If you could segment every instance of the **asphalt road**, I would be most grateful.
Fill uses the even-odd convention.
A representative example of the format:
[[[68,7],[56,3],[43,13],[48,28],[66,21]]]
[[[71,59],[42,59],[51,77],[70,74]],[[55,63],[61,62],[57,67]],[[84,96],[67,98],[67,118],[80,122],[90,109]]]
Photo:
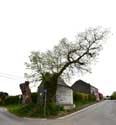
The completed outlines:
[[[78,112],[72,114],[65,117],[64,117],[57,119],[53,120],[39,119],[33,119],[19,118],[7,112],[4,108],[0,108],[0,125],[116,125],[116,101],[113,101],[107,100],[88,107]]]

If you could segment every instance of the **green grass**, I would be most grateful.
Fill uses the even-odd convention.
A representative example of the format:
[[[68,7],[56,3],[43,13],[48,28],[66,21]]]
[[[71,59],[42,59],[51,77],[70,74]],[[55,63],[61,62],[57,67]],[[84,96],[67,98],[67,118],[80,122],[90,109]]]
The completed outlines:
[[[81,101],[77,103],[75,108],[70,110],[65,110],[62,112],[58,112],[60,113],[56,116],[55,117],[55,118],[64,116],[72,113],[78,111],[91,105],[97,103],[95,102],[90,101],[92,102],[86,102],[88,101],[84,102],[84,100],[82,103]]]
[[[63,110],[63,107],[56,106],[54,103],[48,105],[46,109],[46,116],[44,116],[44,110],[42,105],[42,107],[36,104],[31,104],[24,106],[20,105],[22,104],[9,105],[5,107],[9,110],[8,111],[18,116],[22,117],[26,117],[41,118],[45,117],[50,118],[55,118],[69,114],[84,108],[95,103],[95,102],[79,101],[80,102],[76,103],[76,107],[74,109],[70,110]]]
[[[84,101],[86,102],[83,101],[79,101],[81,102],[76,103],[76,110],[79,110],[93,104],[97,102],[92,101],[94,102],[90,101],[92,102]]]
[[[18,116],[23,117],[43,117],[43,116],[41,108],[37,105],[33,104],[31,104],[24,106],[20,104],[21,105],[9,105],[6,107],[8,110],[10,112]]]
[[[63,111],[63,107],[59,106],[54,105],[56,104],[50,103],[52,104],[48,104],[48,106],[46,108],[46,116],[43,115],[45,115],[44,112],[44,107],[36,104],[30,104],[25,106],[21,105],[9,105],[5,107],[9,110],[8,111],[18,116],[23,117],[41,117],[39,118],[44,117],[46,117],[51,118],[49,117],[57,116],[60,111]]]

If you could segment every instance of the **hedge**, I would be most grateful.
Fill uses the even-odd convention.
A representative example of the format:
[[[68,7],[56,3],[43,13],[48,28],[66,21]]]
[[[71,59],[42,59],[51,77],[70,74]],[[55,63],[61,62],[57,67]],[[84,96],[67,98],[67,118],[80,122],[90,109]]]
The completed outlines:
[[[92,101],[96,101],[96,97],[94,95],[82,93],[76,92],[74,92],[73,96],[74,102],[85,101],[91,102]]]
[[[19,95],[15,96],[8,96],[5,100],[0,102],[0,105],[10,105],[21,104],[21,99],[19,99]],[[33,93],[31,94],[32,98],[32,103],[37,104],[37,99],[38,93],[34,92],[36,93]]]
[[[20,103],[19,96],[18,95],[16,96],[10,96],[4,101],[4,105],[16,104]]]
[[[31,94],[32,98],[32,102],[35,103],[37,103],[37,100],[38,94],[39,93],[35,92]]]

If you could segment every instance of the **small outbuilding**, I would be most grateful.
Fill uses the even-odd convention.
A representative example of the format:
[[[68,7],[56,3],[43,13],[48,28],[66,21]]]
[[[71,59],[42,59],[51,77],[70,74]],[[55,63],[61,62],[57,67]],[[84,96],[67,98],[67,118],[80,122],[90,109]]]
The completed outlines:
[[[56,104],[61,105],[63,105],[65,109],[69,109],[74,108],[73,99],[73,90],[65,83],[63,79],[59,78],[58,80],[56,94]]]

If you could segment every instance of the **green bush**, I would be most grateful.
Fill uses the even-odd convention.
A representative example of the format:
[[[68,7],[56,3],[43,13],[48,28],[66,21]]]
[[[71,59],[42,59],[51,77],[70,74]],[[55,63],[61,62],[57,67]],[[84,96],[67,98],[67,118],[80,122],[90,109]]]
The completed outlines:
[[[7,107],[10,112],[16,114],[18,116],[24,117],[25,116],[30,117],[32,112],[34,115],[35,111],[34,113],[33,110],[35,106],[35,104],[31,103],[32,104],[24,105],[20,105],[22,104],[16,105],[8,105]]]
[[[116,91],[114,92],[113,92],[111,96],[111,100],[116,100]]]
[[[37,101],[38,93],[34,92],[36,93],[33,93],[31,94],[32,98],[32,103],[35,103],[36,105]]]
[[[11,105],[20,103],[19,100],[20,102],[19,97],[20,96],[10,96],[5,100],[4,105]]]
[[[94,95],[82,93],[76,92],[74,92],[73,97],[75,103],[82,102],[89,102],[96,101],[96,97]]]
[[[24,115],[24,116],[27,115],[28,116],[30,112],[34,112],[32,110],[35,106],[36,105],[32,103],[24,106],[22,104],[18,111],[18,113]]]
[[[96,101],[96,97],[93,95],[89,94],[88,97],[88,101]]]
[[[54,102],[52,102],[46,105],[46,112],[43,111],[45,111],[44,109],[44,105],[33,104],[33,103],[26,105],[19,105],[21,104],[17,105],[13,105],[15,106],[11,105],[7,106],[7,107],[10,112],[22,117],[25,117],[23,116],[28,117],[51,117],[56,115],[61,111],[63,111],[63,107],[61,106],[56,105]]]
[[[60,112],[58,111],[63,111],[63,106],[56,105],[56,103],[55,102],[51,102],[47,105],[46,110],[46,115],[48,116],[52,115],[56,115]]]
[[[19,99],[19,95],[15,96],[10,96],[5,99],[3,103],[1,100],[0,105],[10,105],[21,104],[21,99]],[[37,95],[38,97],[37,93],[32,93],[31,97],[32,95],[32,103],[36,104],[37,102]]]
[[[50,74],[52,73],[46,72],[42,77],[42,83],[41,84],[45,87],[43,88],[47,90],[47,99],[46,97],[48,103],[49,102],[50,102],[54,100],[54,96],[56,95],[57,85],[58,74],[56,73]]]
[[[82,99],[82,95],[83,94],[74,92],[73,96],[74,102],[81,101]]]

